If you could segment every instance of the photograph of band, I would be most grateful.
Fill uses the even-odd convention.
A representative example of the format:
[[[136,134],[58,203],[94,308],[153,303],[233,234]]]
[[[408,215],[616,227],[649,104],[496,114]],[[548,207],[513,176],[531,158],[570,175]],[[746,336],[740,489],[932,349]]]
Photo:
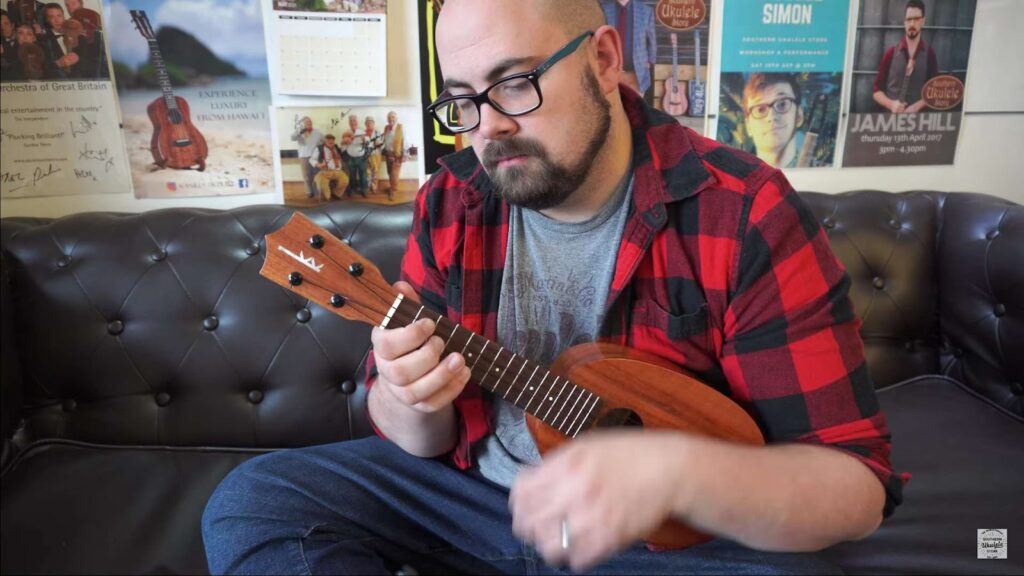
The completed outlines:
[[[842,80],[842,73],[746,73],[730,72],[721,74],[720,115],[718,121],[718,140],[731,146],[750,152],[771,165],[782,168],[831,166],[834,160]]]
[[[110,74],[104,41],[104,28],[99,0],[67,0],[46,3],[35,0],[13,0],[6,2],[6,9],[0,9],[0,30],[2,34],[0,45],[0,82],[11,82],[110,79]]]
[[[306,12],[322,12],[363,13],[367,14],[374,13],[385,14],[387,10],[387,0],[273,0],[273,10],[299,11]]]
[[[422,133],[418,122],[419,110],[409,107],[279,107],[275,113],[275,136],[280,166],[280,182],[284,203],[297,206],[308,206],[332,201],[351,200],[383,204],[409,203],[414,198],[420,184],[419,150],[422,145]]]
[[[954,160],[962,116],[964,92],[977,0],[861,0],[854,52],[854,66],[846,144],[844,154],[844,166],[877,166],[948,164]]]

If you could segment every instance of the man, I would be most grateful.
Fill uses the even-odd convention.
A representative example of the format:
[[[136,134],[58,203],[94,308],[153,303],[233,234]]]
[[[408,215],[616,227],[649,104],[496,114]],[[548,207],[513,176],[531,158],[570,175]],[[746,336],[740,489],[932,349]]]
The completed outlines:
[[[367,116],[364,121],[365,130],[367,163],[368,182],[367,187],[370,193],[376,193],[378,184],[379,172],[381,165],[382,158],[381,149],[383,146],[383,136],[375,127],[375,119],[371,116]]]
[[[55,77],[57,73],[54,63],[48,59],[46,51],[41,47],[32,25],[28,24],[21,24],[16,27],[17,50],[16,57],[18,61],[18,73],[21,80],[41,80]]]
[[[313,154],[309,159],[309,163],[317,168],[316,185],[321,198],[325,200],[330,200],[332,196],[332,184],[334,185],[333,194],[339,198],[347,188],[349,179],[343,170],[343,152],[336,143],[334,134],[326,134],[324,138],[324,143],[316,147]],[[351,196],[351,191],[346,195]]]
[[[19,3],[13,0],[7,1],[7,12],[15,27],[25,24],[31,25],[35,34],[42,35],[45,29],[46,22],[45,17],[44,3],[38,0],[34,0],[34,6],[35,20],[28,19],[24,21],[21,17],[22,13],[18,5]]]
[[[397,113],[391,110],[387,115],[387,124],[384,131],[384,144],[383,153],[386,164],[389,180],[388,199],[393,201],[399,188],[401,173],[401,168],[404,158],[403,126],[397,120]]]
[[[755,73],[750,75],[745,85],[741,99],[743,108],[745,128],[754,144],[757,157],[774,167],[783,168],[796,167],[799,150],[803,143],[804,133],[797,130],[804,123],[804,116],[801,104],[801,90],[793,75],[782,73]]]
[[[938,74],[938,66],[935,51],[920,38],[925,23],[925,6],[922,0],[908,0],[906,4],[904,25],[905,35],[898,45],[889,47],[883,55],[874,83],[873,99],[882,108],[893,113],[919,113],[926,105],[922,95],[923,86],[930,79]]]
[[[43,41],[44,46],[48,53],[48,58],[53,64],[59,78],[75,78],[92,79],[106,76],[100,72],[99,67],[101,62],[100,53],[102,49],[98,38],[92,42],[80,37],[76,47],[69,44],[69,37],[65,35],[65,24],[67,20],[62,6],[55,3],[47,3],[45,7],[45,18],[49,27],[45,34]]]
[[[317,192],[314,182],[316,174],[316,163],[311,161],[312,155],[317,146],[321,144],[323,137],[320,131],[314,128],[310,117],[306,116],[300,120],[291,136],[291,140],[298,143],[298,156],[302,169],[303,179],[306,185],[308,198],[314,198]]]
[[[623,73],[622,82],[633,88],[642,95],[647,95],[652,83],[651,68],[656,62],[657,46],[654,11],[642,2],[631,0],[604,0],[602,4],[608,24],[616,28],[622,41],[623,57]]]
[[[349,115],[349,130],[344,133],[342,139],[342,144],[345,148],[350,184],[350,191],[358,192],[362,197],[367,198],[368,182],[368,170],[367,147],[368,141],[365,135],[359,128],[359,120],[357,116]]]
[[[0,79],[5,82],[21,80],[21,76],[20,63],[18,59],[17,42],[14,25],[6,10],[0,10],[0,33],[2,33],[2,37],[0,37]]]
[[[622,56],[618,34],[592,0],[448,0],[437,25],[437,49],[447,86],[430,110],[451,129],[468,133],[473,146],[448,158],[419,195],[398,289],[470,330],[541,362],[587,338],[636,347],[682,366],[731,396],[756,418],[770,446],[747,447],[673,431],[590,431],[536,463],[536,449],[512,405],[467,384],[476,362],[458,350],[442,353],[448,333],[433,337],[434,323],[424,318],[401,328],[372,331],[376,369],[368,397],[368,413],[382,437],[279,453],[248,461],[230,475],[212,497],[202,523],[212,572],[277,572],[386,573],[406,562],[422,572],[552,573],[558,565],[596,573],[821,572],[835,569],[807,552],[869,535],[900,499],[901,478],[891,472],[886,424],[874,396],[847,291],[848,278],[831,252],[825,235],[779,171],[691,132],[619,84]],[[656,552],[635,544],[667,518],[680,520],[721,538],[691,549]],[[542,74],[535,83],[516,73]]]

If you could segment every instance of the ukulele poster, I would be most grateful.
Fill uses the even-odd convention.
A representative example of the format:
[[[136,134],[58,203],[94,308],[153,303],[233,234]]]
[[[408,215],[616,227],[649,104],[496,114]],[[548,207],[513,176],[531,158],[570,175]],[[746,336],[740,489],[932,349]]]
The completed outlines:
[[[118,0],[110,3],[111,21],[118,34],[110,39],[122,116],[122,122],[136,198],[172,198],[266,193],[274,188],[268,113],[270,98],[259,0],[241,0],[223,3],[210,0],[179,2],[172,0]]]
[[[889,6],[871,1],[860,1],[853,61],[854,69],[844,153],[844,166],[888,166],[953,164],[961,125],[965,82],[976,8],[976,0],[929,0],[924,2],[892,2]]]
[[[106,44],[108,31],[99,0],[71,0],[43,3],[32,0],[14,0],[6,3],[6,11],[0,18],[2,37],[0,44],[0,116],[2,123],[0,138],[3,148],[1,193],[6,198],[127,192],[130,186],[122,139],[118,126],[118,110]]]
[[[307,96],[354,96],[383,97],[387,95],[387,0],[263,0],[267,30],[266,42],[272,86],[275,94]]]
[[[834,165],[841,106],[850,0],[794,0],[787,2],[760,0],[729,0],[724,6],[722,55],[717,128],[717,140],[755,155],[770,165],[780,168],[826,167]]]

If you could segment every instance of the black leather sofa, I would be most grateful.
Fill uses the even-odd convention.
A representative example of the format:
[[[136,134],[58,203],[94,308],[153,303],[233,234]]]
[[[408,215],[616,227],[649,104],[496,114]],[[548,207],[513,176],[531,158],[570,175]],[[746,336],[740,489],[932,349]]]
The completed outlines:
[[[2,220],[3,287],[2,400],[2,573],[203,573],[207,569],[198,525],[206,499],[223,476],[238,463],[267,450],[338,441],[371,434],[364,413],[365,391],[360,381],[370,328],[340,319],[259,277],[264,235],[285,223],[292,210],[277,205],[225,210],[170,209],[137,214],[80,214],[54,220],[13,218]],[[870,366],[893,431],[895,466],[913,474],[902,505],[877,533],[864,541],[836,546],[827,553],[850,573],[1024,573],[1024,317],[1024,207],[980,194],[856,192],[839,195],[804,193],[852,277],[852,297],[860,317]],[[306,212],[377,263],[388,278],[395,280],[410,220],[410,208],[341,203]],[[991,528],[1012,531],[1007,560],[977,560],[977,530]]]

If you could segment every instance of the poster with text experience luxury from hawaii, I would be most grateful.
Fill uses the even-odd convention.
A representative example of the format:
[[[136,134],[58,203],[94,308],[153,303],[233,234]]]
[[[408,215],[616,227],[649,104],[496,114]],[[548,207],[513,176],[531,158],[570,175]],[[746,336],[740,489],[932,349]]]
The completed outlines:
[[[167,198],[261,193],[273,191],[273,171],[268,112],[270,97],[260,2],[256,0],[115,0],[108,5],[113,33],[110,41],[125,138],[136,198]]]
[[[754,154],[769,164],[780,168],[825,167],[834,164],[840,113],[850,0],[791,0],[784,2],[760,0],[729,0],[724,6],[721,78],[716,136],[719,141]]]
[[[3,149],[0,193],[7,198],[100,193],[128,193],[130,185],[122,141],[107,49],[108,31],[99,0],[65,0],[45,3],[36,1],[10,2],[0,18],[2,37],[0,44],[0,139]]]
[[[843,164],[847,166],[884,166],[953,164],[962,120],[964,88],[976,9],[976,0],[860,0],[854,56],[854,72]]]

